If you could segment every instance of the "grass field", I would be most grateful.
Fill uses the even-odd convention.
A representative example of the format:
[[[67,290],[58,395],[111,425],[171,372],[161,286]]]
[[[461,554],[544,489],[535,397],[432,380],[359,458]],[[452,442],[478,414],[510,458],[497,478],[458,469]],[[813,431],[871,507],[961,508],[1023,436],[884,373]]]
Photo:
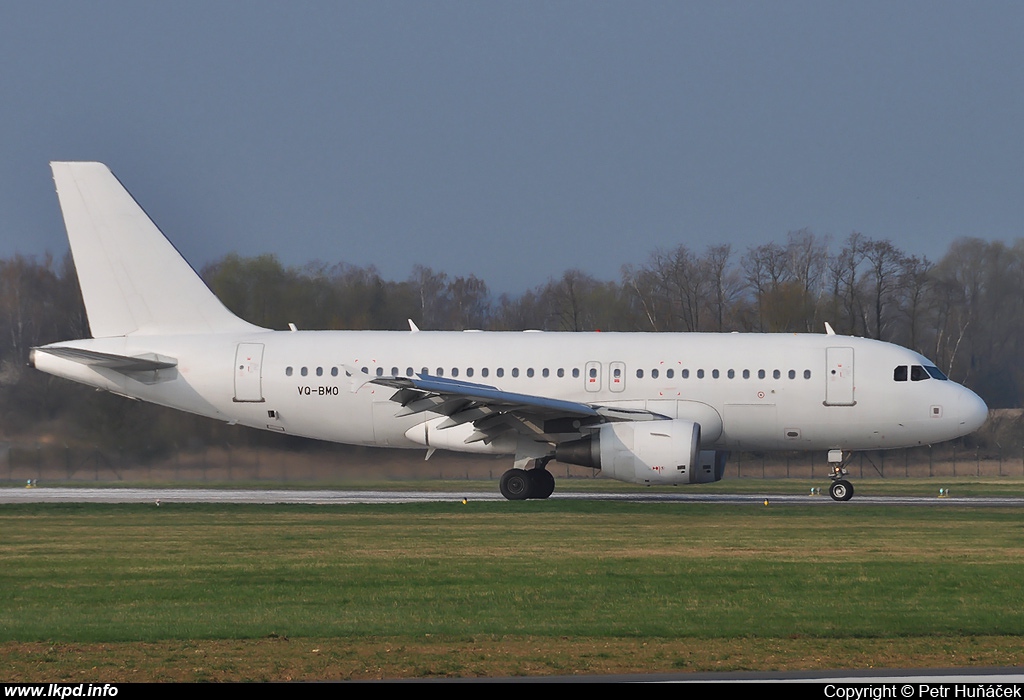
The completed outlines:
[[[316,507],[313,506],[176,505],[144,506],[19,505],[0,508],[0,659],[12,680],[309,679],[700,670],[1012,665],[1024,662],[1024,518],[1019,510],[957,507],[785,507],[573,502],[476,503]]]

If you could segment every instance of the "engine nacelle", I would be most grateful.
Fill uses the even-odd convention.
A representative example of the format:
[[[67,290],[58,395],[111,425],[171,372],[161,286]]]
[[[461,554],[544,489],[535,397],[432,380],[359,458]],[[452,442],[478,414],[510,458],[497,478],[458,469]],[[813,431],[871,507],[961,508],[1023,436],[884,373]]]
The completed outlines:
[[[555,457],[557,461],[601,469],[609,477],[632,483],[673,485],[711,482],[721,479],[727,452],[700,451],[701,428],[699,424],[685,420],[665,421],[621,422],[602,425],[595,433],[582,439],[559,444],[556,448]]]

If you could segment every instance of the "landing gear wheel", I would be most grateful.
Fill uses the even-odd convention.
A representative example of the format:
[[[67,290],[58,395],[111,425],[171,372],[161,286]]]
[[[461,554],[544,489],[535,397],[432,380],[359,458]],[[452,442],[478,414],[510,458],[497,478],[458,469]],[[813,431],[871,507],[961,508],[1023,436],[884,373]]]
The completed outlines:
[[[507,500],[524,500],[530,497],[532,480],[527,470],[514,468],[505,472],[500,479],[500,492]]]
[[[850,482],[841,479],[833,482],[829,488],[829,492],[832,499],[838,501],[848,501],[853,497],[854,489]]]
[[[552,494],[555,487],[555,479],[545,468],[536,468],[528,471],[531,481],[530,493],[529,498],[542,499],[546,499]]]

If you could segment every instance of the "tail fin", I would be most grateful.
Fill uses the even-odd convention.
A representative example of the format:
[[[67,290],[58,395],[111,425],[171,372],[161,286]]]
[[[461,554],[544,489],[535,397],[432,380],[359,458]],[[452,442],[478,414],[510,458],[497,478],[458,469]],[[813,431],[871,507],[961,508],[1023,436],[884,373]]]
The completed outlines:
[[[93,337],[111,337],[132,334],[177,334],[259,330],[233,314],[221,303],[104,164],[93,162],[52,162],[51,166]]]

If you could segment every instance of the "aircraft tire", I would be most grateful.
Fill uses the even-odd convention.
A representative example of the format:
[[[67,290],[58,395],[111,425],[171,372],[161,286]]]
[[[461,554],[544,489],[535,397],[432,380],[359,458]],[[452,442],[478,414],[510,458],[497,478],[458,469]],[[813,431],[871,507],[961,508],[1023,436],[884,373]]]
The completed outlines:
[[[530,498],[542,499],[546,499],[552,494],[555,487],[555,480],[552,474],[543,468],[537,468],[530,470],[529,475],[531,479],[531,489]]]
[[[502,476],[500,480],[500,492],[507,500],[524,500],[530,497],[531,487],[532,480],[526,470],[515,468],[506,471]]]
[[[852,484],[845,480],[837,480],[832,483],[829,489],[829,493],[832,499],[838,501],[848,501],[852,498],[854,491]]]

